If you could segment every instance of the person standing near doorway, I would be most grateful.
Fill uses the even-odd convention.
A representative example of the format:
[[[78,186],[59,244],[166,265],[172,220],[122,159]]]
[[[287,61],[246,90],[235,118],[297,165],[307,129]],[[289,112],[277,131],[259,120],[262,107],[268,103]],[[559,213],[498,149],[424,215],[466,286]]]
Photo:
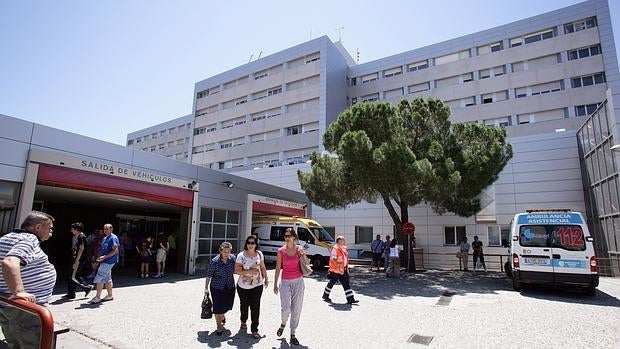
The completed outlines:
[[[157,247],[156,258],[156,262],[157,274],[153,276],[156,278],[160,278],[164,276],[166,259],[169,247],[168,239],[164,233],[160,232],[156,240]]]
[[[389,247],[389,267],[386,272],[386,277],[399,277],[400,273],[400,247],[397,243],[396,239],[391,239]]]
[[[103,231],[105,236],[102,242],[101,250],[101,254],[96,260],[99,264],[98,270],[94,280],[97,294],[87,303],[92,304],[96,304],[102,301],[110,301],[114,299],[113,296],[112,268],[118,261],[119,239],[113,232],[113,228],[112,224],[105,224]],[[101,295],[104,285],[108,294],[102,300]]]
[[[76,295],[75,292],[78,285],[81,288],[85,291],[85,296],[86,298],[94,286],[84,283],[83,277],[88,274],[89,264],[90,264],[87,259],[87,246],[86,237],[83,231],[83,224],[79,222],[75,223],[71,224],[72,244],[72,261],[70,275],[68,282],[67,294],[62,298],[69,299],[75,299]]]

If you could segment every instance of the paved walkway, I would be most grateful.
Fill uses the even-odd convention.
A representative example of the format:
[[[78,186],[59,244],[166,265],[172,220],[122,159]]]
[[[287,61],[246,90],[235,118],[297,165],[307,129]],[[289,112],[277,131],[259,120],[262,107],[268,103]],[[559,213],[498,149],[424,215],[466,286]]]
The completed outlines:
[[[369,272],[365,266],[354,266],[352,270],[352,286],[360,303],[352,306],[347,304],[341,287],[337,285],[332,293],[333,305],[320,300],[326,280],[325,273],[315,273],[306,280],[305,304],[297,334],[303,348],[496,348],[538,347],[553,348],[616,348],[620,340],[620,323],[618,319],[620,303],[620,279],[603,278],[595,298],[558,290],[533,288],[520,293],[512,291],[509,280],[500,273],[466,273],[455,271],[429,271],[396,279],[386,279],[383,273]],[[168,275],[163,279],[138,279],[127,276],[116,278],[115,300],[97,305],[87,305],[85,297],[66,302],[60,299],[62,289],[53,298],[50,307],[56,322],[70,328],[70,332],[59,337],[58,348],[84,349],[101,348],[289,348],[287,329],[284,338],[277,338],[275,332],[280,323],[279,302],[271,287],[263,293],[260,331],[263,337],[256,341],[239,329],[238,298],[233,310],[227,314],[227,330],[221,338],[214,334],[214,320],[200,320],[199,315],[205,279],[180,275]]]

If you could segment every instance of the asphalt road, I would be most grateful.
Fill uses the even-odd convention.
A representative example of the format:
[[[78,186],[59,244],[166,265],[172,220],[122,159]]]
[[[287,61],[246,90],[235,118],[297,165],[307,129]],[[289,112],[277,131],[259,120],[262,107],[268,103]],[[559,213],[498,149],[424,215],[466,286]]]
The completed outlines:
[[[332,293],[333,304],[322,302],[321,297],[326,281],[325,273],[315,273],[306,279],[305,301],[297,336],[303,348],[591,348],[617,348],[620,341],[620,278],[602,278],[595,298],[559,289],[529,288],[519,293],[512,290],[510,282],[503,274],[495,272],[466,273],[457,271],[428,271],[395,279],[386,279],[383,273],[369,272],[366,266],[354,266],[351,273],[352,286],[360,303],[352,306],[347,304],[341,287],[337,284]],[[98,348],[288,348],[288,328],[283,339],[275,334],[280,322],[279,298],[270,287],[263,293],[259,331],[264,336],[258,340],[251,339],[244,330],[239,330],[238,298],[233,310],[227,314],[227,329],[220,338],[214,334],[214,320],[200,320],[199,315],[205,279],[181,275],[168,275],[162,279],[138,279],[128,276],[116,276],[115,300],[94,306],[86,304],[87,298],[65,301],[60,299],[63,290],[59,288],[50,306],[57,324],[68,327],[71,331],[59,337],[57,348],[85,349]]]

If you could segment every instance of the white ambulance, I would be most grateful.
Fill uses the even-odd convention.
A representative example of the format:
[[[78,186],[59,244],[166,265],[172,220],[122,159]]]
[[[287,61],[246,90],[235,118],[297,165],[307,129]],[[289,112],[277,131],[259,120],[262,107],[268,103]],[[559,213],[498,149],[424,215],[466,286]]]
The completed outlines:
[[[593,244],[593,238],[590,234],[583,216],[578,212],[572,212],[567,209],[547,209],[543,210],[528,210],[524,213],[516,214],[511,224],[511,235],[510,248],[513,288],[520,291],[522,284],[541,284],[571,286],[583,288],[588,295],[594,295],[599,282],[595,252]]]
[[[252,227],[252,234],[257,236],[259,240],[259,248],[263,252],[266,261],[276,261],[277,250],[284,245],[284,233],[287,228],[293,228],[297,234],[298,238],[297,244],[303,247],[314,268],[318,270],[322,269],[329,263],[330,251],[335,239],[317,222],[309,218],[278,216],[258,216],[253,218]]]

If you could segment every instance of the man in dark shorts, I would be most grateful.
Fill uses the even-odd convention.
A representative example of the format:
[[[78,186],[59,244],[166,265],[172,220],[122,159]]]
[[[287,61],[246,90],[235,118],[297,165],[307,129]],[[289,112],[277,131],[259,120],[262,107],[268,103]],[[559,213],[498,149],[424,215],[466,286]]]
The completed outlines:
[[[483,250],[483,244],[478,238],[478,236],[474,236],[474,240],[471,245],[473,249],[473,267],[475,272],[477,268],[477,262],[478,258],[480,259],[480,263],[486,272],[486,267],[484,259]]]
[[[381,237],[378,233],[378,235],[376,235],[376,239],[371,242],[371,251],[373,254],[373,258],[370,266],[370,270],[372,270],[374,264],[377,267],[377,271],[380,271],[380,267],[381,263],[383,250],[384,248],[384,244],[382,240],[381,241]]]

